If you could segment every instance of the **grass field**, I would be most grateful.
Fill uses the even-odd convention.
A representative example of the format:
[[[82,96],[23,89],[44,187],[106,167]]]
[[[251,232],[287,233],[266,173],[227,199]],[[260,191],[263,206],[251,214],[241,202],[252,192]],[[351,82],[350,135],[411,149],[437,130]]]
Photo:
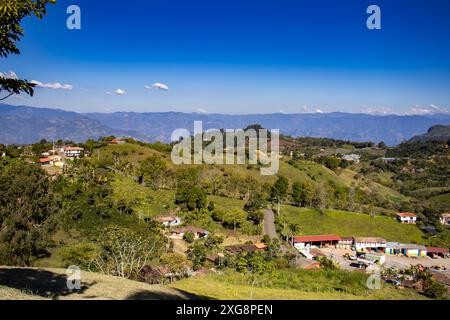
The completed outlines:
[[[266,286],[255,286],[253,293],[253,299],[260,300],[360,300],[358,299],[371,300],[389,299],[393,300],[424,299],[424,297],[411,290],[398,290],[390,286],[386,286],[380,290],[369,290],[364,287],[366,276],[363,274],[355,274],[353,275],[348,272],[340,271],[336,272],[342,275],[342,281],[338,276],[319,270],[315,271],[309,270],[286,271],[286,272],[301,273],[301,276],[296,275],[286,277],[285,281],[289,281],[288,284],[279,283],[273,284],[268,283]],[[207,296],[213,299],[226,300],[246,300],[250,299],[251,291],[251,285],[242,275],[234,274],[227,274],[223,275],[206,275],[180,281],[170,285],[174,288],[189,292],[194,295]],[[353,283],[354,278],[361,278],[361,283]],[[357,291],[354,287],[358,287]]]
[[[328,210],[323,216],[317,210],[287,206],[283,206],[281,213],[290,223],[298,223],[300,227],[299,235],[307,235],[336,234],[342,236],[375,236],[382,237],[389,241],[396,241],[409,243],[428,244],[428,240],[424,236],[423,232],[416,225],[404,225],[392,218],[383,216],[370,217],[369,215],[342,211]]]
[[[153,285],[101,274],[82,271],[81,276],[82,287],[80,291],[74,292],[67,289],[67,275],[65,269],[38,268],[22,268],[0,267],[0,300],[40,300],[44,299],[61,300],[190,300],[213,299],[229,299],[246,300],[250,298],[251,287],[243,276],[235,273],[222,275],[211,275],[199,276],[173,283],[171,286]],[[334,299],[338,300],[361,299],[392,299],[396,300],[419,299],[425,298],[411,290],[398,290],[390,286],[374,291],[363,288],[366,275],[345,273],[340,271],[332,274],[322,271],[305,271],[299,270],[300,276],[294,271],[293,277],[299,281],[293,283],[291,278],[285,278],[290,284],[270,284],[266,287],[255,286],[253,298],[261,300],[303,300]],[[348,280],[361,278],[361,280],[353,283]]]

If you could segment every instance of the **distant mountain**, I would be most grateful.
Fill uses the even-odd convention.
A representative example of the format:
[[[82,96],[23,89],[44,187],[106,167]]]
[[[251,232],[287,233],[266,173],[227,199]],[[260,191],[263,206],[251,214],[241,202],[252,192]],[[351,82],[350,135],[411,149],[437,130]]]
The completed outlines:
[[[407,116],[389,115],[381,116],[365,114],[338,113],[310,114],[280,114],[232,115],[166,112],[162,113],[140,113],[128,112],[106,113],[92,113],[82,114],[54,109],[19,106],[0,104],[0,143],[31,143],[44,139],[67,139],[78,141],[109,135],[133,137],[145,141],[159,141],[168,142],[173,131],[179,128],[187,128],[192,134],[194,121],[202,121],[204,130],[213,128],[220,129],[244,128],[251,124],[260,124],[267,129],[279,129],[283,135],[319,137],[358,141],[384,142],[389,145],[395,145],[422,133],[432,126],[450,123],[450,114],[443,114],[416,116]]]
[[[450,125],[435,125],[429,129],[427,133],[420,135],[415,136],[408,141],[410,142],[414,142],[435,141],[450,141]]]
[[[58,139],[71,140],[77,142],[81,142],[91,138],[96,138],[109,135],[143,137],[137,134],[119,129],[112,129],[102,124],[95,120],[74,112],[68,112],[61,110],[20,106],[13,106],[0,104],[0,143],[7,144],[15,143],[20,144],[33,143],[45,139]]]
[[[296,136],[322,137],[346,140],[384,142],[389,145],[395,145],[423,132],[433,125],[444,123],[450,123],[450,114],[441,114],[421,116],[408,116],[390,115],[380,116],[365,114],[337,113],[311,114],[279,114],[231,115],[214,114],[180,113],[171,112],[165,113],[146,113],[118,112],[109,114],[99,113],[86,114],[86,116],[112,128],[119,128],[123,130],[135,130],[153,140],[168,141],[173,130],[180,128],[185,128],[193,132],[193,121],[202,121],[205,129],[223,129],[244,128],[250,124],[259,124],[268,129],[280,129],[282,134]]]

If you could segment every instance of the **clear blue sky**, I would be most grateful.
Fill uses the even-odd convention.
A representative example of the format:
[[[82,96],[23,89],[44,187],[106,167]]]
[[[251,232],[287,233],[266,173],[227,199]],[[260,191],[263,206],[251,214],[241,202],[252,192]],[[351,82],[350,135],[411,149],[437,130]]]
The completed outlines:
[[[0,72],[12,70],[21,77],[45,83],[57,82],[74,86],[72,90],[37,88],[35,98],[11,98],[8,103],[52,107],[84,112],[135,111],[178,111],[189,112],[199,110],[222,113],[244,113],[299,112],[334,111],[357,112],[369,109],[388,109],[394,112],[408,112],[411,108],[434,105],[443,108],[450,108],[450,0],[409,1],[405,0],[313,0],[304,1],[270,0],[165,0],[153,1],[59,0],[42,21],[27,19],[24,25],[27,33],[20,44],[22,55],[0,60]],[[71,4],[78,4],[82,11],[82,30],[72,32],[66,28],[66,7]],[[382,12],[382,30],[367,30],[366,25],[366,9],[371,4],[380,5]],[[169,91],[143,88],[154,83],[163,83],[170,87]],[[121,95],[113,93],[118,88],[126,92]]]

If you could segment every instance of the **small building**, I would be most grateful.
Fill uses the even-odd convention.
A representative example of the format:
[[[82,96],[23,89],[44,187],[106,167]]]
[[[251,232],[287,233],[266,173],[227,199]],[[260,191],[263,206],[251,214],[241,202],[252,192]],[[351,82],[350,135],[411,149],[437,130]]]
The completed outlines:
[[[342,237],[341,240],[338,241],[338,248],[345,249],[350,249],[352,247],[354,239],[352,238],[354,237]]]
[[[174,216],[158,216],[154,218],[155,221],[161,224],[166,227],[173,227],[181,225],[181,222],[182,224],[181,218]]]
[[[338,244],[342,239],[340,236],[332,235],[317,235],[313,236],[298,236],[294,237],[294,247],[298,249],[303,249],[313,247],[320,247],[318,248],[337,246]]]
[[[378,237],[355,237],[354,240],[354,244],[356,251],[365,252],[373,252],[371,251],[380,252],[384,252],[386,248],[387,241],[385,239]]]
[[[388,242],[386,248],[386,253],[392,255],[403,255],[409,257],[415,256],[416,257],[425,257],[427,254],[427,249],[426,247],[422,245],[412,244],[407,244],[395,242]]]
[[[40,158],[39,160],[39,164],[43,166],[48,166],[52,165],[52,162],[50,158],[46,157],[47,158]]]
[[[344,155],[340,158],[343,160],[345,160],[350,162],[359,163],[360,161],[361,155],[353,154],[346,154],[348,155]]]
[[[445,257],[449,255],[449,250],[444,248],[434,247],[428,247],[427,250],[427,255],[431,257],[435,257],[439,256],[441,257]]]
[[[398,220],[402,223],[409,224],[415,224],[417,220],[417,215],[412,213],[404,212],[403,213],[399,213],[396,215]]]
[[[193,226],[185,226],[187,227],[183,227],[172,230],[172,236],[170,236],[174,239],[183,239],[185,233],[190,232],[194,234],[195,239],[196,239],[209,236],[209,232],[201,228]]]
[[[80,147],[74,147],[68,146],[63,149],[64,153],[65,156],[71,158],[78,158],[84,155],[84,149]]]
[[[450,223],[450,213],[444,213],[440,215],[440,220],[441,224],[445,225],[449,225]]]
[[[119,145],[121,144],[125,144],[126,142],[126,141],[120,138],[115,138],[111,140],[111,144]]]

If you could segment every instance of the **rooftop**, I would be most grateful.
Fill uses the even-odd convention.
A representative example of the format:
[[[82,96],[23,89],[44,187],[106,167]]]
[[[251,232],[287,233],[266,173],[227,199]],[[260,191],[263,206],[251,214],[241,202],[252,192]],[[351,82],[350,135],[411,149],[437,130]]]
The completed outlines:
[[[402,213],[398,213],[397,216],[404,217],[417,217],[417,215],[413,213],[404,212]]]
[[[334,235],[315,235],[311,236],[298,236],[294,237],[294,242],[296,243],[315,242],[321,242],[334,241],[338,241],[342,239],[340,236]]]
[[[364,243],[384,243],[388,242],[384,239],[379,237],[356,237],[354,238],[355,242]]]

